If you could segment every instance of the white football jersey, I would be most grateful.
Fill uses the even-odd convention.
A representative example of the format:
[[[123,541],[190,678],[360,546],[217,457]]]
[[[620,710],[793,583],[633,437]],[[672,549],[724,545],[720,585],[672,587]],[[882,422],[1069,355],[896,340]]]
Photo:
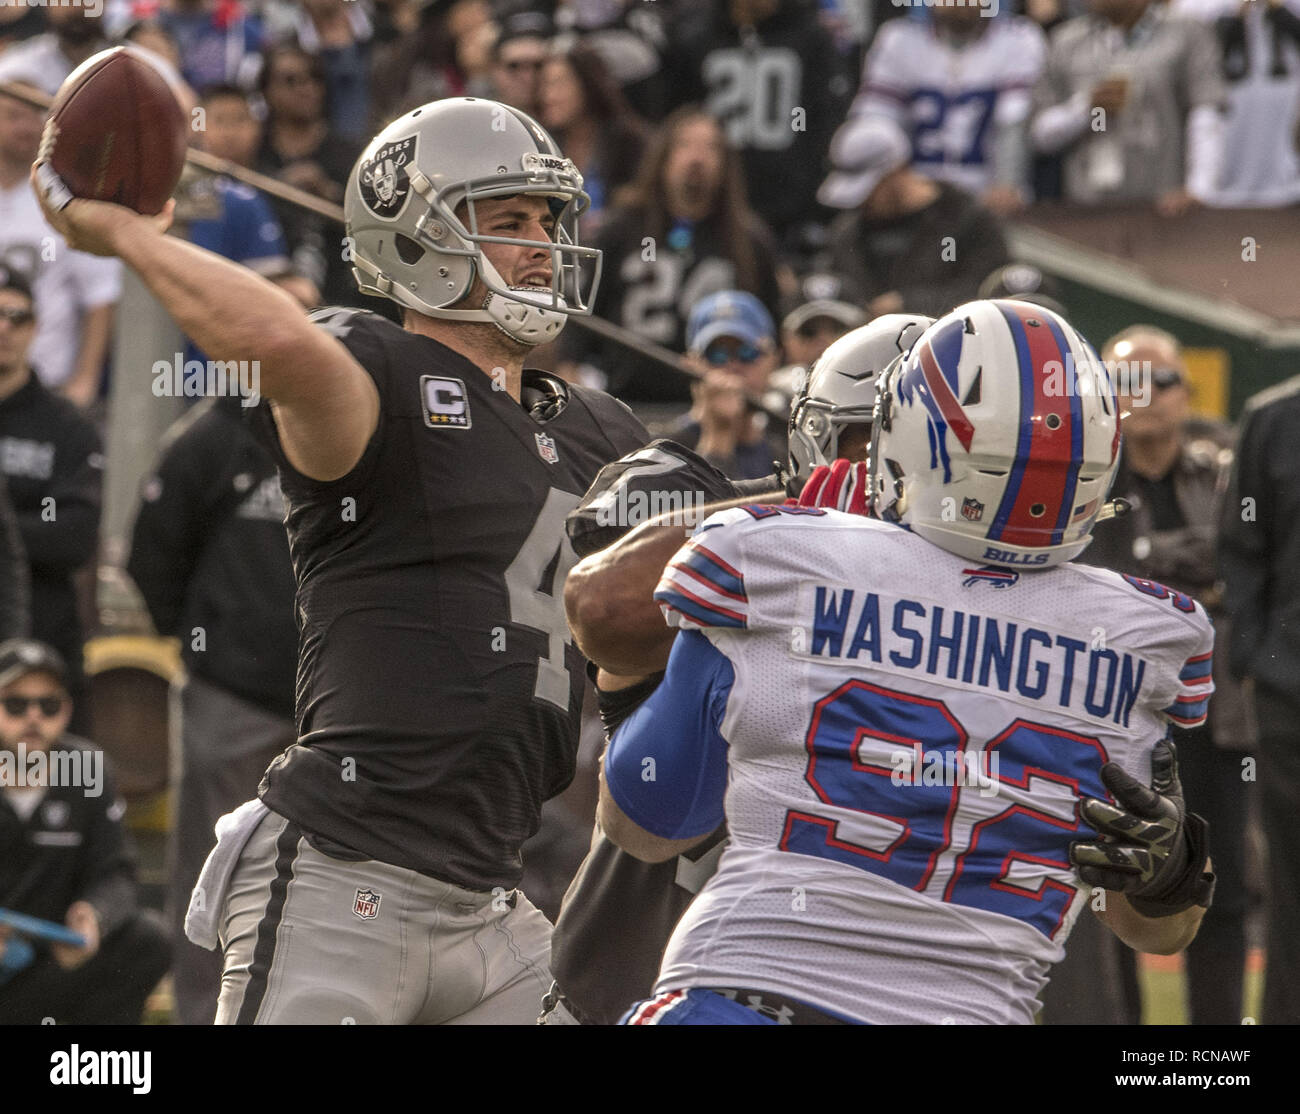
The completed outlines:
[[[701,631],[735,670],[720,729],[727,746],[726,816],[731,840],[715,875],[679,923],[666,952],[656,992],[689,987],[763,988],[869,1023],[1032,1023],[1047,975],[1091,892],[1068,862],[1069,843],[1096,837],[1077,815],[1080,796],[1108,797],[1099,770],[1111,760],[1147,785],[1151,751],[1173,722],[1190,727],[1203,721],[1210,696],[1213,628],[1199,603],[1160,585],[1081,565],[1022,571],[974,565],[895,525],[835,512],[769,506],[734,509],[711,517],[669,564],[655,594],[672,624]]]
[[[881,27],[865,61],[862,84],[850,113],[880,112],[896,120],[912,139],[914,168],[929,177],[944,181],[978,194],[995,182],[995,138],[999,129],[1019,127],[1028,117],[1032,90],[1046,59],[1046,36],[1034,22],[1018,15],[992,18],[983,34],[958,48],[929,25],[906,19],[891,20]]]

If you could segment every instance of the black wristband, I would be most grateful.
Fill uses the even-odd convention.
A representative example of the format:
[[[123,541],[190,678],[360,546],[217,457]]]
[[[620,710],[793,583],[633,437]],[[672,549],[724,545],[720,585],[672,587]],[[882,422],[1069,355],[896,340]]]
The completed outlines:
[[[1170,883],[1159,896],[1128,896],[1129,903],[1140,915],[1150,918],[1158,918],[1179,914],[1194,905],[1209,907],[1212,902],[1215,883],[1215,875],[1205,869],[1208,858],[1208,823],[1197,814],[1188,813],[1184,821],[1184,831],[1188,844],[1188,866],[1181,876]]]
[[[664,672],[660,671],[629,687],[612,691],[596,689],[598,710],[605,728],[607,736],[612,734],[655,690],[663,679]]]

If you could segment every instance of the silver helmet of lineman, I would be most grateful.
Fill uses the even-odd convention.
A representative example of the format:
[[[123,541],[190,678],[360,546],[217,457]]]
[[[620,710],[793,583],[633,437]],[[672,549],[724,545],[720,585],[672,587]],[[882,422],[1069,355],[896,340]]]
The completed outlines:
[[[570,314],[589,314],[600,271],[600,251],[579,244],[576,217],[590,204],[578,170],[537,122],[518,109],[486,99],[463,97],[434,101],[401,116],[373,138],[354,166],[347,185],[344,208],[354,275],[361,292],[385,297],[428,316],[456,321],[491,322],[522,344],[540,345],[556,338]],[[558,221],[552,242],[483,234],[479,227],[478,201],[517,195],[546,197]],[[544,247],[550,254],[551,286],[508,286],[481,250],[486,243]],[[459,305],[478,279],[486,291],[479,305]]]
[[[817,358],[797,389],[791,407],[789,430],[789,465],[792,491],[802,486],[816,466],[837,460],[840,434],[846,426],[871,423],[879,377],[888,365],[905,352],[934,320],[926,316],[901,314],[885,314],[839,337]]]

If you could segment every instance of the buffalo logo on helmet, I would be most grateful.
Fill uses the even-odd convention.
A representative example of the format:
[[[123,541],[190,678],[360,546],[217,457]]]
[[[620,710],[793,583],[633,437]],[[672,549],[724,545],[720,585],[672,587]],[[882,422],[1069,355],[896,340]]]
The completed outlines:
[[[352,912],[362,919],[376,919],[381,901],[381,895],[370,889],[357,889]]]
[[[384,219],[393,219],[401,210],[410,192],[410,184],[406,168],[414,160],[417,136],[411,136],[404,139],[385,144],[363,163],[359,172],[359,188],[362,199],[367,208],[377,216]]]

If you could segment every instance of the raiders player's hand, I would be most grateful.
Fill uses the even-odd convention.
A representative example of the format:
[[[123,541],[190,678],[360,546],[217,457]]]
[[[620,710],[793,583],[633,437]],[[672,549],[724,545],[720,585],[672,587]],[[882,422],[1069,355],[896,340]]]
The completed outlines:
[[[1070,856],[1084,882],[1125,894],[1133,908],[1144,917],[1161,917],[1181,912],[1195,903],[1208,906],[1213,888],[1213,876],[1204,873],[1208,855],[1208,824],[1198,816],[1186,813],[1175,748],[1167,738],[1156,744],[1152,758],[1152,786],[1143,786],[1113,762],[1102,766],[1101,779],[1118,804],[1087,797],[1080,802],[1081,818],[1099,832],[1097,841],[1071,844]]]
[[[160,214],[152,216],[143,215],[123,206],[107,202],[73,198],[58,178],[46,164],[34,163],[30,173],[30,181],[47,222],[64,237],[70,248],[101,256],[118,255],[119,246],[134,236],[144,235],[146,231],[165,232],[171,223],[176,202],[169,200]]]
[[[865,463],[838,459],[830,465],[819,465],[812,471],[796,502],[798,506],[835,509],[864,516],[869,514],[869,486]]]

